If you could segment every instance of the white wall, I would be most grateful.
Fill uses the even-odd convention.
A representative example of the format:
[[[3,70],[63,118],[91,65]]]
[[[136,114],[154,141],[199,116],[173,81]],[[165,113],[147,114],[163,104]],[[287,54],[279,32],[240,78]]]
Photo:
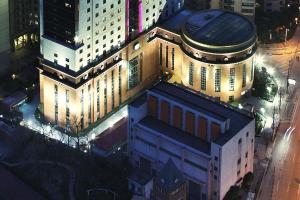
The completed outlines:
[[[5,51],[9,50],[10,45],[9,42],[9,9],[8,0],[0,0],[0,53],[4,52]]]
[[[253,173],[253,164],[254,148],[255,126],[255,121],[253,120],[229,141],[222,147],[221,156],[219,159],[220,164],[220,177],[218,177],[219,183],[221,187],[220,190],[220,199],[224,199],[223,198],[232,185],[234,185],[238,179],[242,177],[251,170]],[[237,161],[241,156],[241,161],[240,168],[238,168]],[[239,149],[238,140],[242,138],[241,148]],[[237,174],[238,170],[240,170],[240,174],[238,177]],[[245,157],[246,152],[248,152],[248,158]],[[247,162],[247,168],[244,167]],[[247,132],[250,134],[247,136]]]

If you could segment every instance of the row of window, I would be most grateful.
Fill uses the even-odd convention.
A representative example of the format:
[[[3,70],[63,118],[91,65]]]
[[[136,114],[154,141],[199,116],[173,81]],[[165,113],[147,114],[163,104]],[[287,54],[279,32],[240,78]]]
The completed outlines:
[[[215,92],[220,92],[221,90],[221,69],[215,69]],[[229,77],[229,91],[234,91],[236,73],[235,72],[235,68],[230,68]],[[200,84],[201,90],[206,90],[206,81],[207,77],[206,67],[201,67],[201,76],[200,80],[201,82]],[[191,62],[189,66],[189,85],[193,86],[194,82],[194,64]],[[244,64],[242,70],[242,87],[245,87],[246,85],[246,64]],[[253,77],[253,72],[251,72],[251,81]]]

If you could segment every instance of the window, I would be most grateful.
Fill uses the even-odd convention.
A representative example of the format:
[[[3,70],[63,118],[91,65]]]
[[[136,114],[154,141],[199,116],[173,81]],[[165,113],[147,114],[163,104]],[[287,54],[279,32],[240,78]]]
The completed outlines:
[[[81,98],[80,96],[81,105],[81,114],[80,121],[81,129],[85,128],[84,127],[84,91],[82,88],[81,93]]]
[[[132,89],[133,88],[137,85],[139,81],[138,70],[138,59],[139,57],[138,56],[129,61],[128,79],[128,89]]]
[[[230,68],[229,81],[229,91],[234,91],[235,77],[235,68]]]
[[[105,75],[104,78],[104,106],[105,114],[107,114],[107,75]]]
[[[172,50],[171,55],[172,53],[172,58],[171,69],[174,70],[174,66],[175,62],[174,64],[175,60],[175,50],[173,47]]]
[[[206,67],[201,67],[201,90],[206,90]]]
[[[237,164],[238,166],[241,162],[241,158],[239,158],[237,162]]]
[[[119,82],[118,80],[119,86],[118,84],[119,90],[119,104],[123,103],[122,102],[122,67],[120,64],[119,68],[119,72],[118,76]]]
[[[193,85],[193,78],[194,66],[192,62],[190,62],[189,69],[189,85]]]
[[[245,153],[245,158],[248,158],[248,152]]]
[[[242,143],[242,139],[240,138],[238,142],[238,144],[241,144]]]
[[[160,43],[160,49],[159,53],[160,65],[162,65],[162,50],[163,46],[162,48],[162,43]]]
[[[243,72],[241,73],[243,73],[242,78],[242,87],[245,87],[246,85],[246,64],[243,64],[243,70],[242,68]]]
[[[114,70],[112,70],[111,78],[112,84],[111,82],[112,86],[111,84],[112,90],[112,95],[111,93],[112,97],[112,101],[111,99],[112,103],[112,108],[113,110],[115,106],[114,103],[115,98],[114,93]]]
[[[55,124],[59,123],[58,122],[58,86],[56,85],[54,85],[54,89],[55,103]]]
[[[57,58],[58,56],[59,55],[55,53],[54,56],[55,57]]]
[[[254,72],[254,62],[252,58],[251,72],[251,82],[253,80]]]
[[[166,68],[168,68],[168,46],[166,46]]]
[[[220,92],[221,90],[221,83],[220,85],[221,81],[221,69],[215,69],[215,92]]]
[[[233,102],[234,100],[234,96],[232,95],[230,96],[229,97],[229,102]]]

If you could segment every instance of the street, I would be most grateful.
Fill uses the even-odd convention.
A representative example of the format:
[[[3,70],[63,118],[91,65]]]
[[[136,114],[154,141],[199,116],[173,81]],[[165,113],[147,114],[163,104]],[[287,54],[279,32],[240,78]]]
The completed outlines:
[[[298,154],[300,150],[300,144],[299,146],[300,138],[300,115],[299,111],[300,107],[300,100],[298,99],[296,107],[294,110],[294,114],[289,128],[278,138],[278,142],[276,150],[273,155],[277,160],[277,164],[274,169],[275,169],[275,180],[273,186],[273,192],[272,199],[287,199],[291,200],[295,199],[300,199],[300,170],[299,172],[300,166],[300,158]]]
[[[277,132],[277,136],[274,142],[271,146],[272,152],[267,170],[263,178],[260,190],[257,199],[265,200],[270,199],[278,200],[285,199],[291,200],[296,199],[300,199],[300,157],[298,153],[300,150],[300,104],[299,92],[298,88],[300,87],[300,63],[294,58],[298,56],[299,46],[300,30],[298,27],[294,36],[289,42],[289,46],[283,49],[264,50],[270,57],[275,67],[284,75],[297,81],[295,86],[290,85],[288,93],[286,110],[282,112],[280,125]],[[260,50],[263,52],[264,48]],[[282,85],[286,88],[286,85]]]

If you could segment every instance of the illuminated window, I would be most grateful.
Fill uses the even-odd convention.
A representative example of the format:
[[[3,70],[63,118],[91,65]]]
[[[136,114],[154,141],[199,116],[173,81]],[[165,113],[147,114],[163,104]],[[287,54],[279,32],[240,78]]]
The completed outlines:
[[[221,90],[221,69],[215,69],[215,92],[220,92]]]
[[[168,49],[169,49],[167,45],[166,47],[166,68],[168,68]]]
[[[92,99],[91,94],[91,86],[89,83],[88,88],[88,96],[89,94],[88,103],[88,120],[89,126],[92,122],[92,113],[91,109],[92,105],[91,107],[92,104],[91,99]]]
[[[206,90],[206,67],[201,67],[201,90]]]
[[[163,46],[162,48],[162,43],[160,43],[160,50],[159,55],[160,53],[159,57],[160,61],[160,65],[162,65],[162,50]]]
[[[194,68],[194,64],[191,62],[189,66],[189,85],[193,85],[193,78]]]
[[[246,64],[243,64],[243,70],[242,68],[243,72],[241,73],[243,73],[242,82],[242,87],[245,87],[246,85]]]
[[[122,67],[120,64],[119,69],[119,75],[118,73],[119,81],[119,104],[123,103],[122,102],[122,81],[121,77],[122,79],[121,72]]]
[[[129,61],[128,79],[128,89],[132,89],[133,88],[139,83],[138,68],[138,59],[139,57],[138,56]]]
[[[82,130],[84,127],[84,91],[82,88],[81,93],[81,98],[80,96],[81,105],[81,111],[80,124]]]
[[[111,82],[112,86],[112,108],[113,110],[115,106],[114,103],[115,98],[114,95],[114,70],[112,70],[111,78],[112,84]]]
[[[230,91],[234,91],[235,79],[235,68],[230,68],[229,81],[229,89]]]
[[[105,75],[104,80],[104,88],[105,86],[104,91],[104,106],[105,114],[107,114],[107,75]]]
[[[175,60],[175,50],[176,49],[172,48],[172,58],[171,69],[174,70]]]
[[[58,86],[56,85],[54,85],[54,89],[55,99],[55,124],[59,123],[58,122]]]
[[[252,58],[251,72],[251,82],[253,80],[254,74],[254,62]]]

